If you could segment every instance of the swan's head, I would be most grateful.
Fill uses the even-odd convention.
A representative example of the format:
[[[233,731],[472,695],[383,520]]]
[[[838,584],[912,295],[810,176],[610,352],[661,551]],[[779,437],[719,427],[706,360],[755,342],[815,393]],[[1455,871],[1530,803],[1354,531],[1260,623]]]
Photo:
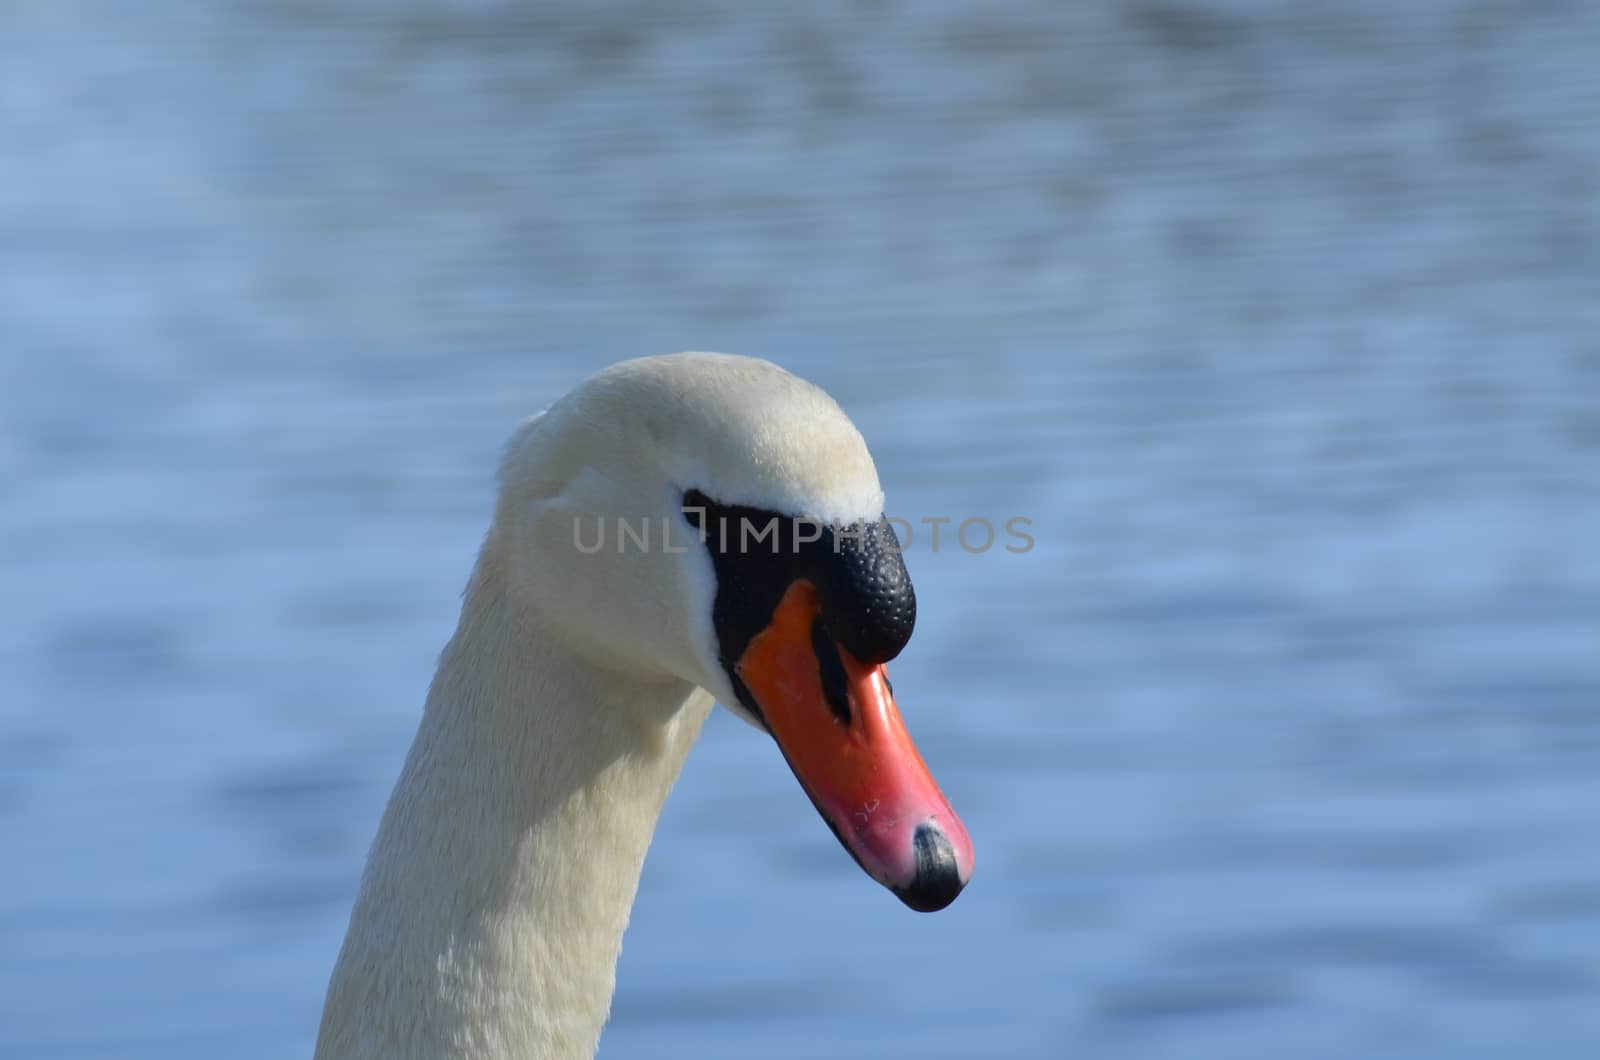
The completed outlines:
[[[816,807],[857,863],[914,909],[929,911],[949,905],[970,878],[974,856],[965,828],[937,787],[902,724],[884,665],[905,647],[915,620],[915,598],[893,531],[883,517],[883,494],[860,432],[825,392],[765,361],[713,354],[684,354],[625,362],[596,375],[522,428],[507,451],[495,535],[501,535],[509,582],[576,654],[644,677],[692,682],[772,736]]]

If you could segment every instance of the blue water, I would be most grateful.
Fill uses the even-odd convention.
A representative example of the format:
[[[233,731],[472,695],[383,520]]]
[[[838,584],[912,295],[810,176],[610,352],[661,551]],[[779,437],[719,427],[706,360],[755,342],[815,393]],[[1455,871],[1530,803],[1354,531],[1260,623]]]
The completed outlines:
[[[797,5],[787,13],[730,3],[539,5],[510,0],[253,0],[218,5],[9,0],[0,11],[0,1057],[60,1059],[307,1056],[360,867],[489,512],[496,451],[516,422],[604,363],[644,353],[706,347],[769,355],[833,391],[868,436],[898,515],[1032,519],[1037,547],[1023,555],[912,545],[920,628],[893,675],[911,727],[978,844],[978,878],[950,911],[918,917],[863,877],[826,832],[767,740],[716,715],[670,802],[645,871],[601,1057],[1589,1057],[1600,1040],[1600,31],[1600,8],[1581,2],[1291,5],[1212,0]]]

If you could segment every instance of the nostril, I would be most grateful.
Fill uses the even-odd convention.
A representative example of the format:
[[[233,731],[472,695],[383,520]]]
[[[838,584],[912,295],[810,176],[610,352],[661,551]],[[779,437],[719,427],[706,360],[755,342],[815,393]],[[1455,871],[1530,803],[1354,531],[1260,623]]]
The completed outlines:
[[[950,840],[936,824],[929,822],[918,825],[913,840],[916,866],[914,880],[908,887],[898,888],[894,891],[908,907],[920,912],[931,912],[945,908],[957,897],[963,888],[955,852]]]
[[[830,709],[839,722],[848,727],[852,720],[848,691],[848,677],[839,656],[839,650],[829,635],[820,614],[812,621],[811,636],[813,651],[818,661],[820,682],[825,699]]]

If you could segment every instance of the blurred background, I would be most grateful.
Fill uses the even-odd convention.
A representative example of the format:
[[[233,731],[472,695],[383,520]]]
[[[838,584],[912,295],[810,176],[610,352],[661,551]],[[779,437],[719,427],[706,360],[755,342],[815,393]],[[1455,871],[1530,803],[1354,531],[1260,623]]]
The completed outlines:
[[[831,390],[868,436],[896,514],[1033,518],[1033,552],[910,552],[922,609],[917,636],[893,670],[909,723],[980,851],[975,885],[943,915],[912,915],[850,865],[767,741],[725,714],[714,716],[671,801],[645,870],[601,1057],[1581,1057],[1600,1039],[1600,11],[1582,0],[920,2],[538,4],[530,0],[6,0],[0,26],[0,1052],[9,1058],[307,1057],[359,872],[490,511],[497,451],[516,423],[607,362],[702,347],[766,355]]]

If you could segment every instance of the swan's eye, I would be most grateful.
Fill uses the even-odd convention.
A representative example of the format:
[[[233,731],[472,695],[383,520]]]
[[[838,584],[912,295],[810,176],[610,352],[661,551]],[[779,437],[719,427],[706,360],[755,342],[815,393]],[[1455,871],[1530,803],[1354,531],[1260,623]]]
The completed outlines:
[[[821,523],[817,519],[717,501],[696,488],[685,491],[680,509],[711,554],[717,584],[713,618],[724,666],[738,661],[752,638],[770,625],[779,602],[791,587],[802,580],[814,586],[819,613],[833,643],[864,663],[877,664],[896,657],[908,641],[915,623],[916,599],[893,528],[885,519],[863,520],[848,526]]]
[[[705,523],[708,511],[712,503],[705,495],[696,490],[690,490],[685,493],[681,507],[682,513],[690,525],[703,534],[705,530]]]

